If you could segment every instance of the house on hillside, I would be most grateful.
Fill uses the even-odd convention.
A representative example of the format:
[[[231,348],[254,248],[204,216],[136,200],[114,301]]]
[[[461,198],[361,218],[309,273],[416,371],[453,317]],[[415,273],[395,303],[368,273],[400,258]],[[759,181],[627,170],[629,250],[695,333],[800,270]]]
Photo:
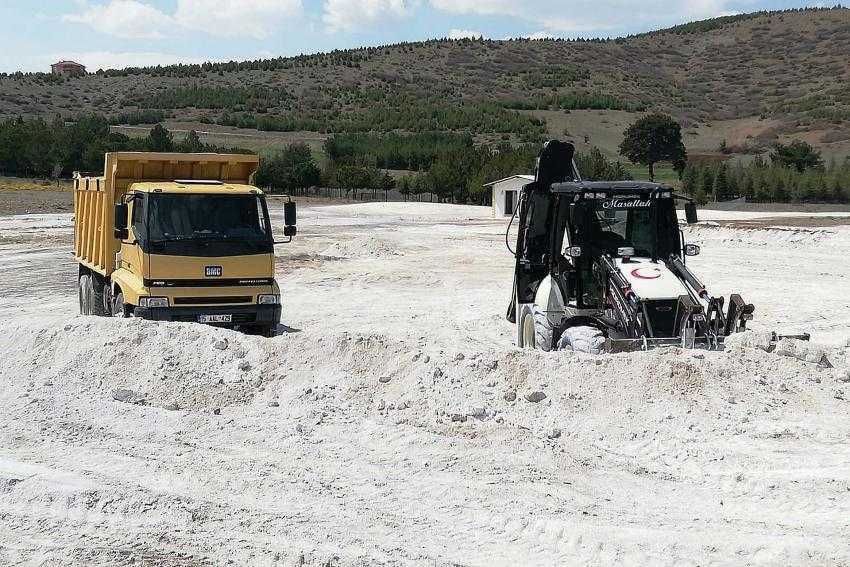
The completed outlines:
[[[86,68],[84,65],[71,61],[61,61],[51,65],[51,72],[53,75],[64,76],[81,76],[86,74]]]
[[[507,178],[485,184],[484,187],[492,187],[492,201],[494,216],[496,218],[513,216],[518,204],[518,199],[519,193],[523,186],[535,180],[533,175],[515,175]]]

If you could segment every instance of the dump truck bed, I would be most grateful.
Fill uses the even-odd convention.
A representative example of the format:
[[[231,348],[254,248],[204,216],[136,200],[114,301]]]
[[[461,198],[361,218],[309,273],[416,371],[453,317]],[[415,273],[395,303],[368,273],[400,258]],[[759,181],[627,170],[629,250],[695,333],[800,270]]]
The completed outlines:
[[[74,252],[77,262],[104,276],[111,274],[114,269],[114,257],[120,246],[120,241],[114,237],[114,207],[133,184],[145,182],[172,182],[176,180],[211,180],[236,185],[247,185],[259,164],[259,157],[254,155],[153,153],[125,152],[106,153],[104,176],[94,177],[76,176],[74,182],[75,228]]]

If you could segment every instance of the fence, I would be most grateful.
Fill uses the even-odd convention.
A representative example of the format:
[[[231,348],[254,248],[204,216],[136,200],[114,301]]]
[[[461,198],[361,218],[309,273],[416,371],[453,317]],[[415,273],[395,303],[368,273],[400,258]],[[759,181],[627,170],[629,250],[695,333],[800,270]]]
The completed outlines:
[[[299,196],[338,199],[347,199],[367,202],[374,201],[386,201],[401,202],[405,201],[418,202],[438,202],[438,197],[430,193],[404,195],[396,190],[370,189],[352,189],[321,187],[312,187],[294,189],[285,193],[294,196]],[[273,195],[276,191],[269,189],[264,189],[267,193]]]

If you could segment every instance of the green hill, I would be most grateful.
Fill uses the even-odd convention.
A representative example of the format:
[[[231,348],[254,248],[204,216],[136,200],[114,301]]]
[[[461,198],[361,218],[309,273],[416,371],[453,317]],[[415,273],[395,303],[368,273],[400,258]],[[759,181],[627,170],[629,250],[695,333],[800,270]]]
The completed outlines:
[[[830,155],[850,154],[850,9],[832,8],[738,15],[697,22],[632,37],[607,40],[438,40],[258,61],[101,71],[85,77],[61,79],[39,73],[0,76],[0,116],[71,116],[86,112],[106,113],[116,123],[217,124],[223,137],[229,132],[262,131],[315,133],[383,131],[464,131],[479,139],[536,141],[545,136],[571,137],[613,153],[621,129],[642,110],[665,111],[682,120],[690,150],[712,152],[724,141],[732,152],[753,152],[777,139],[804,138]]]

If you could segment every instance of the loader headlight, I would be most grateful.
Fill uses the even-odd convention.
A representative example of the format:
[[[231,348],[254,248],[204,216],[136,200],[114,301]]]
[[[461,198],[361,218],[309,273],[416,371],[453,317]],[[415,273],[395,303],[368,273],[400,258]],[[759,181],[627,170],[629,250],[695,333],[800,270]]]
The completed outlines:
[[[276,294],[262,294],[258,296],[258,304],[267,305],[275,305],[280,304],[280,296]]]
[[[573,258],[578,258],[582,255],[582,250],[580,246],[570,246],[566,251],[568,257]]]
[[[699,255],[701,251],[701,247],[699,245],[691,244],[685,244],[685,256],[695,256]]]
[[[141,297],[139,300],[139,306],[145,308],[158,308],[169,307],[169,301],[167,297]]]

